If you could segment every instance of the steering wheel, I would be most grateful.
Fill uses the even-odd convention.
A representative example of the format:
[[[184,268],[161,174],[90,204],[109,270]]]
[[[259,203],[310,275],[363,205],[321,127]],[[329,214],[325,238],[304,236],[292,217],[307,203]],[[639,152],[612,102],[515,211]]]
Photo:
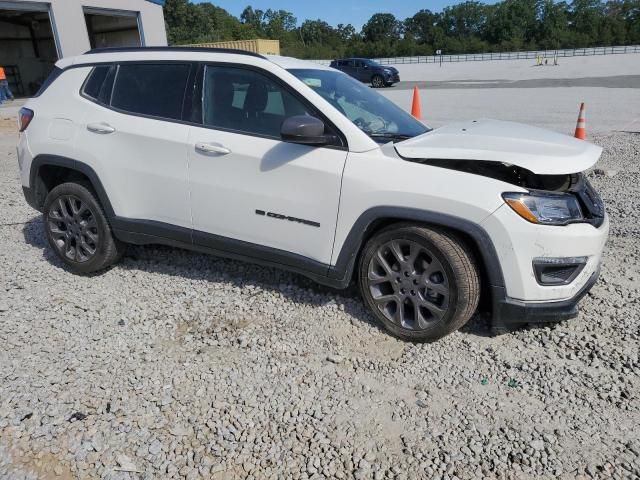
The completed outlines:
[[[338,101],[333,98],[329,95],[323,92],[319,91],[317,91],[321,96],[339,111],[344,115],[346,116],[346,113],[343,108],[338,102]]]
[[[377,117],[375,120],[367,122],[364,118],[359,117],[353,121],[355,125],[366,133],[374,133],[383,132],[388,129],[388,124],[383,118]],[[375,124],[383,124],[377,128],[372,128],[372,126],[378,126]]]

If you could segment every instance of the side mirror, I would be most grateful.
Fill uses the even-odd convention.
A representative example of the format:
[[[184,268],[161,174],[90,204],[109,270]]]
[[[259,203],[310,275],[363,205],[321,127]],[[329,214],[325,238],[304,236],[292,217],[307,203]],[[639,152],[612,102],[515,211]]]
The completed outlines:
[[[323,145],[328,143],[328,139],[324,132],[326,127],[321,120],[315,117],[306,115],[299,115],[286,118],[281,127],[281,137],[283,141],[294,143],[309,145]]]

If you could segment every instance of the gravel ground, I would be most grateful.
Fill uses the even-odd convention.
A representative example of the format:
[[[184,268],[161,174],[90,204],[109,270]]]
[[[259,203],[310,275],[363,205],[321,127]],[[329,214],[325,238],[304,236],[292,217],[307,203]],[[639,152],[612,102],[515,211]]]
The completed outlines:
[[[418,345],[398,341],[376,327],[354,291],[335,293],[296,275],[176,249],[133,246],[122,263],[98,276],[80,277],[66,272],[47,246],[39,215],[25,204],[18,180],[12,119],[0,135],[0,478],[102,478],[113,479],[190,478],[368,478],[638,478],[640,474],[639,330],[640,324],[640,135],[616,134],[594,138],[606,151],[591,180],[604,196],[613,223],[600,280],[582,304],[581,317],[554,327],[522,330],[492,338],[483,318],[474,318],[466,328],[434,344]]]

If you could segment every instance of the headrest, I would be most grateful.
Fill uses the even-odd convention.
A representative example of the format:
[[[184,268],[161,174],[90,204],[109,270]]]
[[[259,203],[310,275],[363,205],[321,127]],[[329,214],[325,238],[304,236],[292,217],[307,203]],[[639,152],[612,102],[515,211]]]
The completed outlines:
[[[268,100],[268,90],[266,84],[260,80],[255,80],[249,85],[244,104],[244,110],[248,112],[261,112],[265,110]]]

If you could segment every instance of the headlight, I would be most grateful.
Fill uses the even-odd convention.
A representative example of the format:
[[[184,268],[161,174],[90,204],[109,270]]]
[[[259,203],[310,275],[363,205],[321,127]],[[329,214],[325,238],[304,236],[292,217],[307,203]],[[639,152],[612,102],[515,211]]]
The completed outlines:
[[[577,199],[574,195],[566,194],[542,193],[538,192],[520,193],[509,192],[502,195],[506,203],[519,215],[527,221],[538,224],[551,225],[564,225],[576,222],[584,221],[584,217]]]
[[[384,72],[388,74],[392,74],[392,71],[389,69],[385,68],[384,71]]]

